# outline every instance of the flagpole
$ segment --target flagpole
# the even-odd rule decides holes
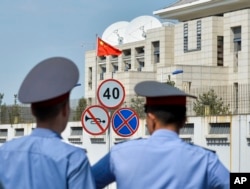
[[[97,104],[97,78],[98,72],[97,67],[98,69],[97,63],[97,59],[98,55],[97,57],[98,49],[97,51],[98,45],[98,34],[96,34],[96,49],[95,64],[96,73],[95,76],[95,104]]]

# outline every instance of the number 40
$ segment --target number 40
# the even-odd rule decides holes
[[[107,88],[104,93],[103,96],[103,97],[107,97],[105,98],[109,99],[111,98],[118,99],[120,94],[119,95],[119,90],[117,87],[113,88],[111,92],[110,88]]]

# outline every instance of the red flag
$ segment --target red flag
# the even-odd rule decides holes
[[[102,56],[113,55],[117,55],[117,56],[121,54],[122,52],[122,51],[112,46],[104,41],[98,37],[97,42],[97,56]]]

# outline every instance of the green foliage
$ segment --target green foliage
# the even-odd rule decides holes
[[[81,119],[82,112],[86,109],[87,105],[87,102],[85,98],[80,98],[78,102],[78,105],[76,109],[75,116],[73,118],[74,121],[80,121]]]
[[[17,103],[17,94],[15,94],[14,97],[14,105],[10,106],[8,110],[9,118],[9,122],[12,124],[16,124],[20,122],[20,111],[21,113],[20,107]]]
[[[194,105],[193,109],[195,112],[197,116],[212,115],[225,115],[230,114],[229,108],[230,106],[229,104],[225,105],[222,99],[217,96],[214,90],[215,89],[210,89],[208,92],[204,93],[201,95],[199,95],[196,101],[193,105]]]
[[[144,111],[144,106],[145,102],[144,98],[136,96],[136,97],[131,99],[131,103],[130,105],[133,110],[135,110],[140,118],[143,119],[147,116],[146,115]]]

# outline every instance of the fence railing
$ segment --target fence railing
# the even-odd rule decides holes
[[[246,84],[239,84],[235,83],[234,85],[222,86],[215,86],[191,89],[189,93],[198,97],[206,93],[211,89],[213,89],[217,97],[217,99],[221,99],[224,105],[229,106],[229,113],[225,114],[226,115],[231,114],[229,115],[250,114],[250,85]],[[0,105],[0,124],[7,124],[28,123],[34,123],[35,119],[31,113],[30,106],[21,104],[17,104],[13,105]],[[76,111],[79,110],[78,105],[78,101],[81,99],[72,99],[70,102],[71,107],[71,111],[69,121],[80,121],[81,117],[82,111]],[[194,110],[194,105],[195,99],[188,98],[187,103],[187,116],[197,116],[196,112]],[[207,112],[203,115],[209,115],[209,110],[205,109],[203,110]],[[131,103],[124,104],[129,107]],[[219,114],[222,115],[224,114]]]

